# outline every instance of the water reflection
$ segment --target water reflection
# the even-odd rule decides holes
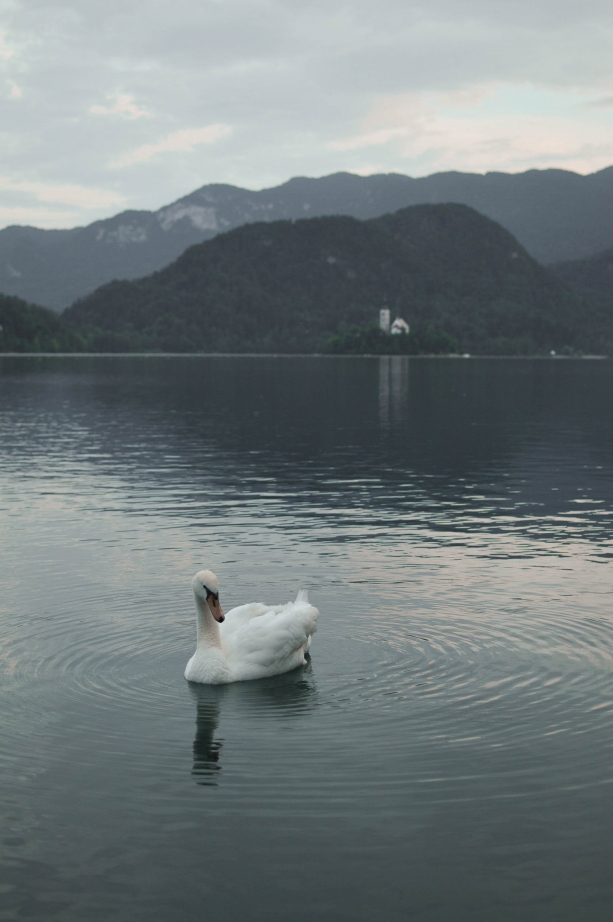
[[[225,686],[209,686],[190,683],[190,690],[196,701],[196,733],[193,745],[193,761],[192,774],[197,784],[204,786],[217,786],[221,769],[220,755],[224,740],[219,737],[218,731],[222,710],[228,718],[244,719],[246,712],[250,718],[261,718],[268,721],[296,717],[312,711],[317,707],[317,694],[310,660],[307,665],[279,676],[248,682],[240,682]]]
[[[4,918],[181,922],[206,909],[220,922],[244,918],[267,922],[304,922],[354,922],[376,918],[434,920],[596,922],[610,917],[612,800],[610,796],[613,645],[610,567],[613,551],[613,363],[421,360],[400,357],[317,359],[122,358],[0,359],[0,685],[0,824],[4,824],[0,873]],[[300,583],[312,588],[323,615],[311,667],[273,679],[219,688],[185,687],[182,670],[193,649],[192,575],[205,562],[223,577],[227,602],[290,599]]]
[[[382,429],[388,429],[390,425],[390,409],[392,414],[392,422],[400,418],[403,414],[407,403],[409,382],[409,358],[405,356],[380,356],[379,361],[379,419]]]
[[[193,745],[193,765],[192,772],[197,784],[205,786],[217,786],[217,774],[221,768],[219,761],[223,741],[215,739],[216,732],[219,724],[220,702],[220,689],[216,687],[201,686],[193,689],[197,700],[196,725],[196,733]]]

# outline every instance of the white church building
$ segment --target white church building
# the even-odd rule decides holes
[[[380,328],[384,333],[393,335],[404,334],[408,334],[410,331],[410,327],[402,318],[398,317],[390,324],[390,311],[387,307],[380,310],[379,323]]]

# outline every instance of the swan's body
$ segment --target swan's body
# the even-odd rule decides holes
[[[285,605],[269,606],[259,603],[252,603],[235,608],[224,615],[219,604],[217,578],[209,571],[200,571],[192,581],[197,613],[197,649],[187,664],[184,675],[187,680],[207,684],[221,684],[267,677],[287,672],[305,663],[305,654],[310,649],[312,635],[317,629],[318,610],[310,604],[306,591],[299,592],[296,601]]]

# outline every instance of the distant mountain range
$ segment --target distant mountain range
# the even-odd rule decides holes
[[[43,230],[30,227],[9,227],[0,231],[0,292],[59,310],[113,279],[137,279],[168,265],[189,247],[244,224],[329,215],[347,215],[362,219],[374,218],[411,205],[452,202],[469,205],[509,230],[535,259],[545,264],[586,257],[613,246],[613,167],[585,176],[562,170],[532,170],[519,174],[489,173],[484,175],[450,172],[417,179],[397,174],[362,177],[344,172],[318,179],[295,178],[278,187],[255,192],[228,185],[208,185],[155,212],[129,211],[85,227],[68,230]]]
[[[93,351],[266,352],[320,352],[332,335],[374,322],[383,306],[407,319],[413,329],[441,331],[455,338],[462,351],[497,354],[523,354],[576,349],[609,352],[613,350],[612,315],[584,302],[551,271],[537,263],[507,230],[469,207],[451,204],[414,206],[367,222],[341,216],[249,224],[192,247],[167,268],[137,281],[113,281],[71,306],[61,315],[66,327]]]

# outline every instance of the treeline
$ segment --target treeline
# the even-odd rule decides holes
[[[393,355],[450,354],[458,352],[458,344],[456,339],[443,331],[420,324],[414,325],[408,334],[403,333],[391,335],[384,333],[377,324],[373,323],[365,327],[351,327],[347,330],[330,338],[324,348],[324,352],[331,354],[374,354]]]
[[[66,352],[83,351],[86,345],[82,336],[66,323],[64,319],[48,309],[28,304],[18,298],[0,294],[0,352]]]
[[[0,294],[0,352],[33,353],[124,352],[141,351],[139,338],[94,329],[84,334],[73,329],[59,316],[48,309],[28,304],[20,299]],[[394,354],[449,353],[457,350],[457,344],[453,337],[431,328],[412,330],[410,335],[391,336],[383,333],[377,324],[373,323],[365,327],[351,327],[342,333],[331,338],[323,347],[323,351],[333,354]]]

